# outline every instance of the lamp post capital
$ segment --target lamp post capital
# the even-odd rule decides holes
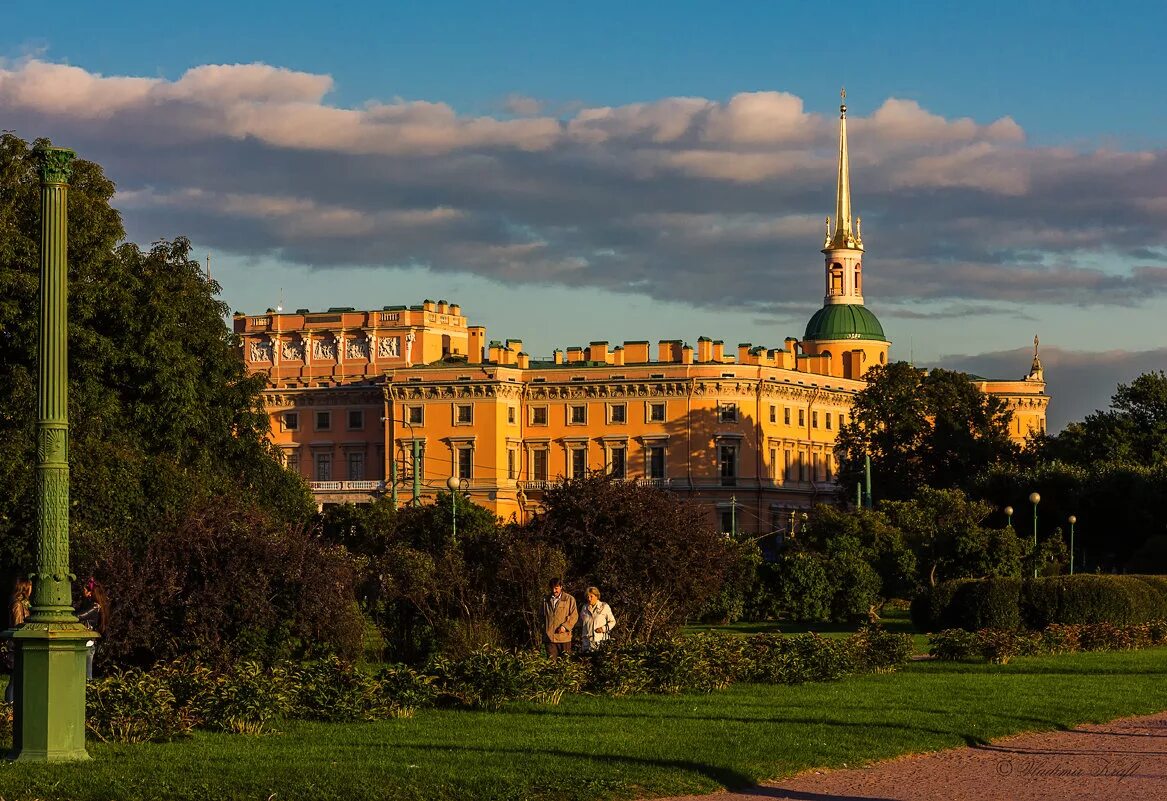
[[[46,185],[67,185],[72,175],[72,163],[76,157],[75,152],[69,149],[60,147],[40,146],[34,150],[37,159],[41,182]]]

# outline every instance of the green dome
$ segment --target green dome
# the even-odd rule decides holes
[[[861,305],[847,304],[831,304],[825,306],[814,314],[808,323],[804,336],[804,340],[840,340],[855,339],[887,341],[881,325],[873,313]]]

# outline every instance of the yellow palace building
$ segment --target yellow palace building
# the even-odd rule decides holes
[[[548,486],[588,471],[603,470],[622,479],[648,482],[706,503],[723,528],[762,534],[789,530],[797,512],[837,493],[833,444],[868,368],[887,361],[890,344],[876,316],[865,307],[862,289],[864,251],[859,218],[852,220],[845,106],[841,106],[836,214],[826,223],[823,307],[812,316],[801,339],[787,337],[779,349],[744,343],[728,349],[723,341],[700,337],[695,348],[678,340],[605,342],[558,350],[547,360],[531,359],[520,340],[487,341],[485,327],[470,324],[459,305],[442,301],[361,311],[351,308],[235,316],[234,323],[248,367],[269,377],[264,401],[271,415],[273,440],[284,452],[288,467],[305,475],[319,503],[362,502],[388,495],[401,503],[432,498],[452,485],[503,518],[524,521],[537,510]],[[1007,399],[1014,413],[1012,435],[1019,440],[1044,428],[1048,400],[1037,352],[1028,375],[1015,381],[976,380],[981,390]]]

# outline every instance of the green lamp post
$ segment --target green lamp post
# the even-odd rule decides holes
[[[1033,507],[1033,540],[1034,566],[1033,577],[1037,578],[1038,574],[1037,553],[1037,549],[1038,541],[1037,537],[1038,525],[1037,508],[1041,498],[1038,492],[1032,492],[1029,496],[1029,500]]]
[[[1074,529],[1077,519],[1075,515],[1071,515],[1068,517],[1068,521],[1070,528],[1070,543],[1069,566],[1069,572],[1072,576],[1074,572]]]
[[[96,635],[78,622],[72,607],[72,579],[69,568],[69,486],[67,388],[67,192],[74,152],[63,148],[43,147],[36,150],[41,182],[41,233],[40,326],[38,352],[38,403],[36,480],[38,504],[36,572],[29,574],[34,586],[30,614],[23,626],[11,632],[16,655],[13,677],[15,691],[12,759],[43,762],[88,760],[85,744],[85,676],[86,642]]]

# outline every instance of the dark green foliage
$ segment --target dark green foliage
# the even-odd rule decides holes
[[[993,578],[944,582],[921,593],[912,603],[912,620],[917,629],[926,632],[957,628],[973,631],[984,628],[999,629],[1016,629],[1021,627],[1042,630],[1053,624],[1109,623],[1118,625],[1137,624],[1167,618],[1167,579],[1160,576],[1127,576],[1076,574],[1072,576],[1055,576],[1030,579]]]
[[[1112,462],[1139,465],[1153,465],[1167,463],[1167,374],[1161,370],[1140,375],[1129,384],[1120,384],[1112,398],[1110,409],[1089,414],[1083,422],[1071,424],[1059,434],[1048,439],[1042,448],[1046,458],[1088,466],[1095,463]]]
[[[981,526],[993,509],[986,503],[970,499],[960,490],[922,488],[917,497],[910,500],[885,502],[881,507],[915,553],[922,573],[922,583],[929,585],[953,578],[1020,575],[1022,543],[1010,529],[997,530]]]
[[[899,500],[910,498],[922,488],[967,488],[977,474],[996,464],[1015,463],[1019,451],[1007,436],[1011,413],[1003,400],[981,392],[966,374],[938,369],[923,372],[904,362],[873,366],[865,375],[867,385],[855,398],[850,419],[839,431],[835,449],[840,463],[839,484],[848,497],[863,478],[865,456],[871,458],[874,494],[877,498]]]
[[[565,694],[585,692],[611,696],[644,693],[710,692],[744,681],[790,684],[833,680],[856,673],[890,671],[907,662],[911,652],[911,638],[870,629],[845,640],[821,638],[815,635],[737,637],[701,635],[613,646],[579,658],[548,659],[538,652],[482,648],[456,661],[437,654],[422,671],[392,664],[370,674],[334,657],[308,662],[280,662],[267,667],[247,660],[221,670],[185,660],[157,665],[148,673],[133,669],[90,684],[90,728],[100,739],[136,742],[172,739],[199,729],[254,734],[270,732],[279,719],[351,721],[404,717],[438,702],[473,709],[497,709],[514,700],[556,705]]]
[[[1118,625],[1110,623],[1070,624],[1054,624],[1040,631],[1005,630],[988,628],[975,631],[960,629],[943,630],[930,636],[930,652],[934,658],[947,661],[964,661],[980,659],[997,664],[1006,664],[1015,656],[1069,653],[1080,651],[1119,651],[1161,646],[1167,643],[1167,619],[1138,624]]]
[[[1043,628],[1052,623],[1093,623],[1134,624],[1167,617],[1167,594],[1159,583],[1132,576],[1076,574],[1072,576],[1043,577],[1026,582],[1022,592],[1022,612],[1026,622],[1031,628]]]
[[[198,720],[186,705],[177,701],[164,673],[148,673],[134,669],[117,673],[86,684],[86,730],[98,740],[137,743],[171,740],[191,734]]]
[[[790,549],[779,555],[778,559],[759,573],[759,578],[763,588],[755,607],[757,619],[790,619],[802,621],[825,621],[830,619],[831,604],[836,589],[830,582],[826,556],[815,552],[799,549]]]
[[[622,482],[602,473],[567,481],[547,491],[543,501],[544,511],[529,527],[529,539],[561,550],[566,557],[569,591],[581,592],[589,583],[599,587],[618,620],[621,638],[642,641],[670,635],[691,619],[696,619],[709,600],[719,593],[728,577],[733,577],[744,554],[738,545],[722,536],[712,524],[706,508],[640,482]]]
[[[362,623],[352,596],[357,567],[348,552],[318,540],[308,530],[269,520],[247,506],[235,507],[228,498],[202,500],[174,529],[152,535],[137,552],[113,543],[92,544],[102,568],[97,575],[117,590],[107,635],[97,652],[102,661],[144,665],[195,653],[208,664],[246,656],[268,661],[295,652],[326,649],[354,657],[360,648]]]

